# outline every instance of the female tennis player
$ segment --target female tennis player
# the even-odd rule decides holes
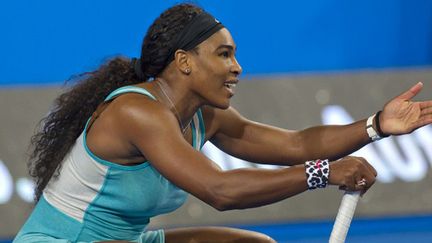
[[[423,84],[419,83],[387,103],[381,112],[367,119],[343,126],[320,126],[298,131],[290,131],[254,122],[243,117],[229,104],[242,70],[235,57],[236,45],[228,30],[218,21],[202,9],[191,4],[179,4],[163,12],[150,27],[144,40],[140,59],[114,58],[94,72],[81,75],[79,82],[57,98],[52,112],[43,120],[42,128],[32,139],[34,149],[30,162],[30,173],[36,180],[36,207],[13,242],[246,242],[275,242],[270,237],[257,233],[238,229],[219,227],[190,228],[148,231],[146,227],[152,217],[175,210],[182,205],[190,193],[218,210],[253,208],[280,201],[310,189],[336,185],[348,191],[367,191],[375,181],[376,171],[362,158],[345,156],[373,141],[389,135],[405,134],[432,122],[432,102],[414,102],[410,99],[421,90]],[[244,169],[223,171],[212,161],[199,152],[205,141],[210,141],[227,153],[248,161],[291,166],[278,170]]]

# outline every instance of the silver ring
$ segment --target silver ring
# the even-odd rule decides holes
[[[366,186],[366,179],[362,178],[364,179],[361,179],[361,180],[357,182],[357,186]]]

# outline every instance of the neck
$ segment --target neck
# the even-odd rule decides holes
[[[175,115],[179,121],[182,130],[183,129],[187,128],[193,116],[202,104],[196,101],[193,97],[188,91],[186,87],[179,82],[170,82],[161,78],[157,78],[150,83],[153,85],[153,90],[157,90],[157,95],[159,99],[162,99],[163,103],[168,106]]]

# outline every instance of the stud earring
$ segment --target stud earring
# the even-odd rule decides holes
[[[188,68],[186,70],[185,68],[185,73],[188,74],[189,74],[191,70]]]

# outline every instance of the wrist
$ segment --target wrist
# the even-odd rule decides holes
[[[366,130],[369,137],[372,141],[377,141],[385,137],[388,137],[388,135],[385,135],[382,131],[380,125],[379,117],[381,113],[381,111],[380,111],[375,114],[371,116],[367,119],[366,126]]]
[[[330,169],[328,160],[323,160],[317,159],[319,160],[307,161],[305,163],[305,169],[307,180],[308,189],[311,190],[318,188],[324,188],[328,185]]]
[[[382,128],[381,117],[382,117],[381,114],[382,116],[382,111],[378,111],[376,114],[374,121],[376,130],[378,135],[382,138],[388,137],[389,135],[384,133],[381,128]]]

